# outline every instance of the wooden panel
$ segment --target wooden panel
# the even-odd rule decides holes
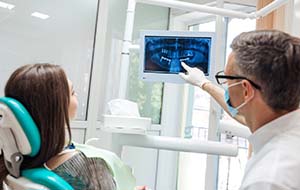
[[[281,6],[280,8],[272,12],[266,16],[259,19],[258,18],[256,24],[256,28],[257,30],[264,29],[276,29],[284,31],[286,30],[285,25],[285,19],[287,15],[285,14],[286,6]],[[267,5],[273,1],[275,0],[258,0],[257,3],[257,10],[259,10]]]
[[[256,28],[257,30],[266,29],[272,29],[273,27],[274,14],[273,12],[271,13],[266,16],[259,19],[258,18],[256,24]],[[273,1],[274,0],[258,0],[257,3],[257,10],[259,10],[267,5]]]
[[[284,31],[286,30],[286,24],[285,22],[286,16],[289,16],[285,14],[286,6],[283,6],[281,7],[275,11],[274,12],[273,28],[276,29]]]

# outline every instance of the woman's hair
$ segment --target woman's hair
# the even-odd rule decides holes
[[[39,153],[34,157],[24,156],[24,160],[21,166],[22,169],[42,166],[45,162],[62,151],[65,145],[65,128],[67,128],[69,135],[69,139],[71,139],[71,135],[69,123],[69,114],[68,110],[70,101],[70,94],[68,82],[66,75],[62,68],[58,65],[46,64],[34,64],[30,65],[26,65],[19,68],[11,75],[5,87],[5,96],[13,98],[21,102],[31,115],[39,130],[41,137],[41,147]],[[3,155],[0,158],[0,183],[2,183],[8,173],[5,168],[3,160]]]

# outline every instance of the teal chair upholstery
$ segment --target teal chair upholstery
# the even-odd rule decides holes
[[[45,168],[36,168],[20,171],[20,166],[23,160],[23,155],[27,155],[33,157],[37,155],[41,146],[41,138],[37,126],[28,112],[22,104],[16,100],[8,97],[0,97],[0,148],[5,160],[5,165],[9,173],[7,184],[8,188],[13,189],[36,189],[51,189],[55,190],[60,189],[69,190],[73,189],[67,182],[53,172]]]

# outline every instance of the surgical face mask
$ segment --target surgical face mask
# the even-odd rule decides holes
[[[238,114],[238,109],[239,109],[245,105],[246,105],[246,104],[248,101],[243,102],[242,104],[236,107],[237,108],[232,107],[232,105],[230,101],[230,98],[228,89],[231,87],[241,84],[243,82],[240,82],[232,84],[227,87],[225,87],[224,99],[227,106],[227,108],[231,116],[234,117]]]

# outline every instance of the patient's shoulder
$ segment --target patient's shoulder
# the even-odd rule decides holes
[[[68,152],[65,161],[63,162],[54,169],[52,170],[59,175],[68,182],[74,187],[79,187],[75,189],[94,189],[92,190],[108,189],[112,190],[116,189],[116,184],[113,175],[105,161],[101,158],[88,158],[84,153],[80,151],[76,151],[73,155]]]
[[[53,157],[45,163],[45,167],[51,170],[53,170],[64,163],[65,162],[69,160],[76,155],[78,155],[80,152],[74,149],[70,149],[72,150],[67,150],[63,151],[59,154]]]

